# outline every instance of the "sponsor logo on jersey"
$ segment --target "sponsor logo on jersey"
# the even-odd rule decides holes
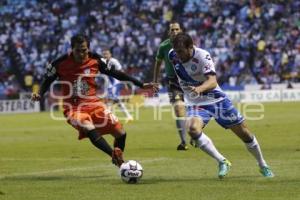
[[[192,71],[196,71],[197,67],[194,63],[192,66],[191,64],[191,69]]]
[[[90,69],[85,69],[84,72],[84,74],[90,74]]]

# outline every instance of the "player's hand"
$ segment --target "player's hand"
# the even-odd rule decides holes
[[[42,98],[41,97],[40,95],[36,93],[32,93],[31,96],[31,101],[38,101]]]
[[[152,83],[144,83],[143,86],[144,89],[151,89],[155,92],[158,92],[159,90],[159,84],[157,83],[150,82]]]
[[[196,94],[201,94],[203,92],[201,87],[189,86],[187,86],[187,89],[191,92],[198,93]]]

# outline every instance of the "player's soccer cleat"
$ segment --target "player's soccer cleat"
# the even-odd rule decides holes
[[[177,150],[182,151],[188,150],[188,148],[187,144],[181,143],[177,146]]]
[[[261,167],[259,171],[260,171],[260,172],[264,177],[271,178],[275,176],[272,171],[268,166],[264,166],[266,167]]]
[[[124,163],[123,154],[122,150],[120,148],[116,147],[115,147],[112,153],[112,163],[119,167],[123,164],[121,163]]]
[[[231,165],[230,161],[229,161],[226,159],[220,162],[219,163],[219,168],[218,177],[221,179],[225,177],[228,173],[230,169]]]

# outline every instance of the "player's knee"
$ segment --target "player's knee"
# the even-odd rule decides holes
[[[116,138],[118,138],[126,134],[125,129],[124,131],[123,127],[119,127],[121,128],[118,128],[111,132],[111,135]]]
[[[194,136],[198,134],[199,132],[200,134],[202,130],[200,129],[202,128],[198,128],[197,126],[190,126],[188,130],[188,131],[190,135],[190,136]]]
[[[201,133],[202,130],[200,126],[198,125],[200,124],[195,123],[191,123],[188,127],[188,131],[191,136],[194,136],[196,134]]]
[[[177,117],[185,117],[185,107],[182,103],[184,102],[179,102],[177,101],[174,106],[175,113]]]
[[[193,138],[195,137],[202,132],[202,122],[197,118],[190,118],[192,119],[188,120],[187,124],[188,130],[189,135]]]

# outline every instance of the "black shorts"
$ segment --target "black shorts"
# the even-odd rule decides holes
[[[173,104],[177,101],[180,100],[180,101],[184,101],[184,97],[183,92],[179,85],[179,83],[177,77],[175,78],[168,78],[168,92],[170,103]]]

